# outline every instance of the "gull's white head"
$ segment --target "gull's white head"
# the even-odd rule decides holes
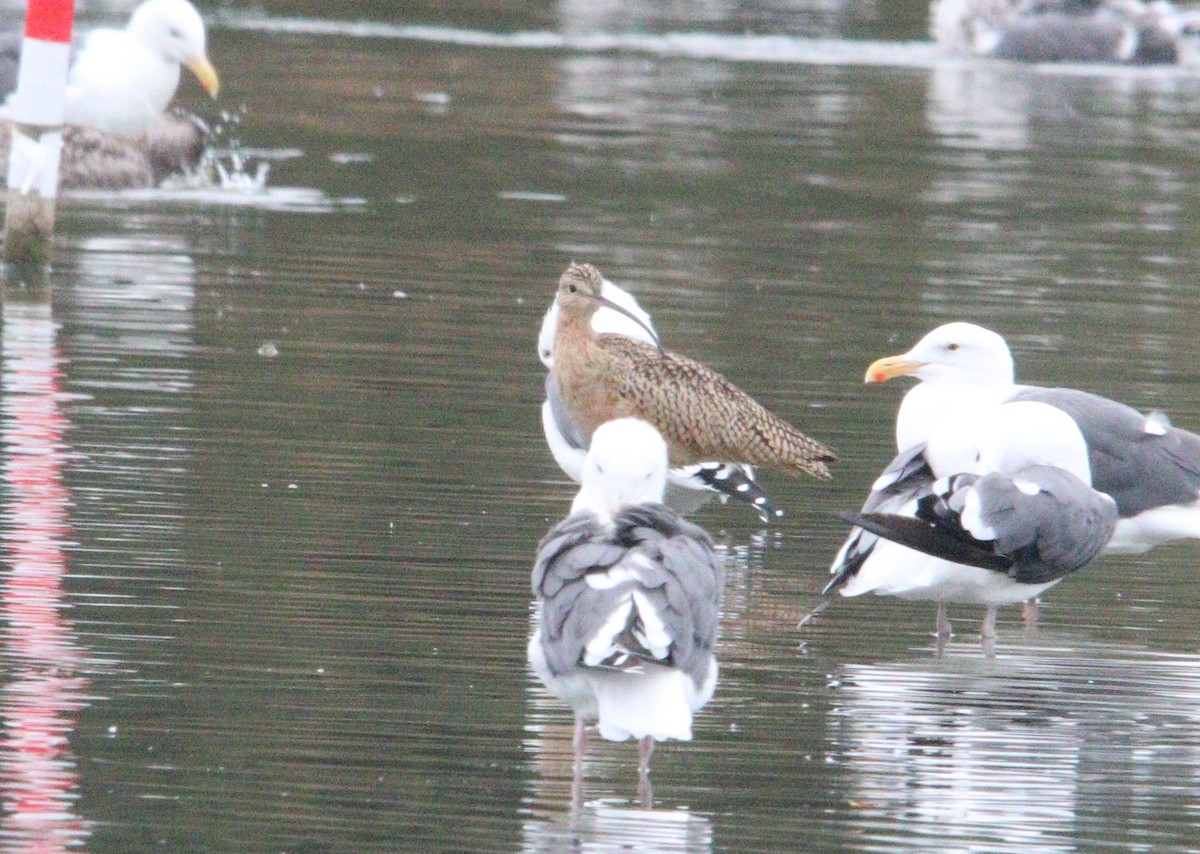
[[[626,505],[661,502],[665,491],[668,461],[667,445],[659,431],[647,422],[634,418],[621,418],[601,424],[593,434],[581,475],[581,488],[572,505],[572,513],[589,510],[606,518]]]
[[[618,311],[602,306],[593,316],[592,325],[596,332],[618,334],[658,346],[646,329]],[[547,369],[553,368],[553,347],[559,311],[557,300],[554,300],[544,316],[538,339],[538,353],[540,359]],[[647,327],[654,329],[649,314],[643,310],[632,295],[607,279],[603,279],[602,296],[632,313],[644,322]]]
[[[985,328],[965,322],[953,322],[936,328],[927,334],[911,349],[906,353],[877,360],[868,367],[865,379],[866,383],[884,382],[894,377],[910,375],[927,382],[949,381],[968,382],[975,384],[1012,384],[1014,380],[1014,365],[1011,353],[1003,337]]]
[[[206,29],[200,14],[188,0],[147,0],[135,9],[126,28],[128,35],[162,56],[166,61],[187,67],[193,72],[207,92],[215,98],[219,91],[219,78],[206,53]]]

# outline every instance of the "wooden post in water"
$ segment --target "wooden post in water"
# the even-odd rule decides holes
[[[4,240],[4,258],[7,263],[30,268],[44,268],[49,261],[53,236],[60,155],[62,149],[66,86],[74,12],[74,0],[30,0],[23,41],[17,88],[11,102],[12,127]]]

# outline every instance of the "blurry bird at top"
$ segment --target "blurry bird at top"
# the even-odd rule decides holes
[[[81,41],[71,61],[66,91],[64,145],[60,183],[63,188],[116,189],[154,186],[169,174],[194,169],[199,161],[210,134],[204,122],[193,116],[167,112],[179,83],[181,65],[191,69],[205,90],[215,99],[219,91],[219,78],[206,53],[206,30],[200,15],[188,0],[146,0],[135,9],[125,29],[101,28],[91,31]],[[8,96],[2,112],[7,118],[13,106],[22,41],[20,33],[9,33],[0,40],[0,95]],[[9,144],[3,139],[5,155]]]
[[[1170,64],[1184,61],[1200,21],[1200,12],[1179,8],[1164,0],[966,0],[934,0],[930,12],[930,35],[936,43],[957,54],[973,55],[1027,62],[1097,62],[1143,64]]]

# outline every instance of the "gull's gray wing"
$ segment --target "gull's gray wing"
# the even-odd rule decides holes
[[[554,423],[562,437],[570,447],[579,450],[586,450],[588,446],[588,441],[578,426],[571,418],[562,399],[558,385],[552,373],[547,373],[545,381],[545,393],[550,405]]]
[[[666,607],[658,611],[674,640],[673,658],[675,666],[691,677],[698,686],[704,680],[718,634],[719,606],[724,584],[724,568],[708,533],[659,503],[627,508],[617,517],[628,525],[640,548],[652,554],[654,560],[663,570],[661,596]]]
[[[911,515],[915,513],[919,500],[930,494],[935,479],[924,456],[925,444],[919,444],[897,455],[876,480],[860,512],[864,516],[868,514]],[[856,526],[851,530],[833,562],[830,573],[834,576],[822,591],[824,596],[844,584],[855,575],[870,556],[880,535],[852,521]]]
[[[1046,13],[1016,16],[1005,26],[991,55],[997,58],[1028,62],[1099,62],[1130,61],[1135,55],[1122,55],[1122,51],[1134,43],[1136,30],[1129,21],[1110,16],[1077,14]]]
[[[655,504],[627,508],[614,515],[611,525],[600,525],[594,513],[575,514],[550,532],[540,545],[534,573],[534,590],[542,599],[542,645],[550,672],[559,676],[585,664],[585,654],[594,666],[627,669],[649,660],[681,669],[699,685],[707,674],[716,638],[723,570],[707,533],[664,506]]]
[[[981,477],[965,473],[937,481],[935,498],[923,500],[916,519],[885,514],[864,514],[860,519],[877,534],[933,556],[956,562],[1004,572],[1020,583],[1037,584],[1056,580],[1082,567],[1103,551],[1118,521],[1115,503],[1065,470],[1050,466],[1029,466],[1013,476],[995,472]]]
[[[1099,555],[1112,535],[1117,519],[1115,504],[1111,498],[1096,491],[1067,471],[1050,466],[1034,466],[1023,470],[1014,478],[996,474],[985,476],[973,487],[979,498],[979,515],[982,521],[994,530],[996,551],[1014,556],[1017,574],[1029,573],[1032,566],[1045,567],[1034,571],[1047,577],[1028,579],[1035,583],[1075,571]],[[1037,494],[1030,494],[1030,483],[1037,487]]]
[[[1065,412],[1076,422],[1087,444],[1094,488],[1111,496],[1116,501],[1121,518],[1131,518],[1148,509],[1176,504],[1185,505],[1196,501],[1200,494],[1200,436],[1165,424],[1119,402],[1075,389],[1025,387],[1011,399],[1037,401],[1051,405]]]

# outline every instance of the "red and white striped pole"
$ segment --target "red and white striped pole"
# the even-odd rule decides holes
[[[11,101],[12,135],[9,167],[4,252],[5,261],[23,264],[45,264],[49,262],[53,233],[60,157],[62,146],[66,87],[74,13],[74,0],[29,0],[16,93]]]

